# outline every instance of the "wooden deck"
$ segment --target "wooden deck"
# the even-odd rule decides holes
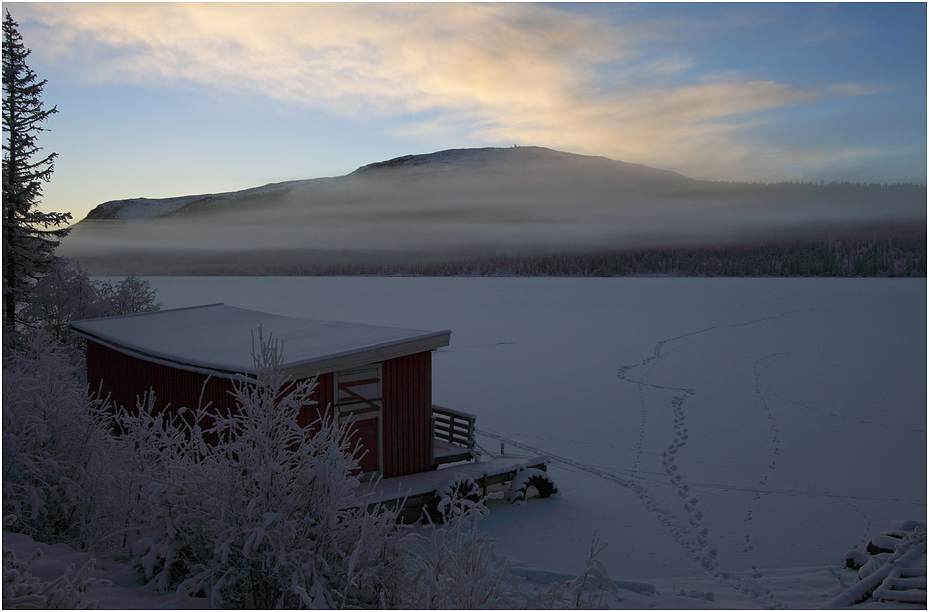
[[[363,492],[370,493],[369,509],[379,504],[391,509],[403,504],[399,519],[404,523],[414,523],[423,520],[425,513],[434,513],[439,497],[437,493],[450,478],[469,477],[482,489],[484,496],[490,486],[511,481],[519,471],[529,468],[534,468],[546,471],[549,460],[548,456],[522,457],[499,457],[488,461],[452,465],[426,472],[395,478],[382,479],[362,486],[368,488]]]
[[[433,465],[435,466],[447,463],[472,460],[474,456],[471,449],[465,446],[448,442],[438,438],[433,439],[433,448],[432,452],[433,458]]]

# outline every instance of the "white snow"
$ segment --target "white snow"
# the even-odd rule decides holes
[[[106,212],[115,218],[129,220],[137,220],[155,218],[172,212],[200,198],[202,196],[180,196],[182,197],[158,199],[140,198],[107,202],[98,207],[99,212]]]
[[[37,553],[39,555],[33,565],[33,575],[42,582],[50,582],[68,574],[75,575],[93,558],[92,564],[86,568],[83,580],[91,584],[82,596],[81,604],[86,607],[94,601],[102,609],[210,609],[207,599],[181,598],[173,594],[158,593],[153,585],[139,585],[137,577],[127,565],[112,561],[100,560],[83,552],[77,552],[64,544],[48,545],[32,541],[27,535],[3,531],[3,548],[24,560]],[[72,579],[71,584],[78,582]]]
[[[327,180],[325,179],[308,179],[310,180],[274,183],[238,191],[209,194],[192,195],[164,198],[133,198],[109,201],[98,206],[93,212],[112,219],[131,220],[142,220],[168,216],[178,210],[189,204],[200,201],[211,201],[219,204],[233,202],[241,199],[269,194],[278,191],[285,191],[297,185]]]
[[[421,351],[427,351],[448,345],[449,331],[435,332],[334,321],[321,321],[244,309],[222,304],[209,304],[189,308],[163,309],[157,312],[84,320],[72,324],[79,333],[124,352],[158,358],[186,369],[203,370],[221,376],[228,376],[229,372],[254,373],[253,338],[260,328],[267,338],[272,336],[289,348],[282,367],[295,377],[307,377]]]
[[[870,536],[901,520],[926,521],[926,279],[408,278],[269,277],[209,278],[148,278],[166,309],[215,302],[290,316],[419,329],[452,329],[451,345],[434,353],[434,402],[477,414],[478,446],[485,456],[547,455],[559,495],[515,505],[497,499],[482,524],[497,540],[496,549],[529,575],[575,574],[582,569],[593,533],[608,545],[599,558],[614,580],[653,586],[658,594],[628,591],[623,606],[672,608],[820,607],[853,585],[856,572],[843,569],[846,550],[866,548]]]

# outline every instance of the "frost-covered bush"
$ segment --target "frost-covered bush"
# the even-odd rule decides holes
[[[326,411],[306,430],[296,422],[302,407],[316,403],[310,399],[316,381],[293,382],[283,373],[280,347],[274,340],[264,341],[259,331],[259,345],[253,352],[258,379],[235,384],[235,409],[226,414],[209,406],[178,412],[178,418],[134,417],[124,411],[119,420],[127,438],[145,446],[150,481],[138,505],[144,518],[134,549],[134,563],[162,588],[209,596],[212,605],[254,608],[361,606],[396,606],[407,546],[394,512],[368,512],[366,501],[358,496],[357,461],[346,426],[339,425]],[[217,444],[203,443],[203,434],[217,436]]]
[[[152,539],[151,535],[140,542],[138,538],[139,525],[145,523],[151,528],[152,518],[163,512],[158,504],[163,504],[165,500],[159,500],[154,506],[150,504],[151,490],[167,479],[168,467],[177,455],[186,451],[190,445],[190,437],[186,435],[183,426],[168,421],[179,418],[171,411],[156,411],[154,393],[149,392],[144,394],[132,413],[121,406],[115,409],[114,430],[119,432],[117,443],[113,453],[114,464],[118,466],[109,490],[113,499],[123,500],[123,504],[115,503],[113,522],[118,526],[111,534],[110,543],[112,548],[125,549],[132,547],[136,549]],[[160,555],[158,584],[165,587],[179,571],[186,571],[185,557],[170,554],[163,541],[161,550],[150,555]],[[146,573],[150,577],[155,574],[155,570],[151,569]]]
[[[94,583],[88,579],[86,574],[91,566],[90,562],[76,572],[72,571],[50,582],[43,581],[32,574],[32,567],[41,557],[38,550],[31,556],[25,559],[19,559],[11,551],[3,550],[3,596],[2,601],[4,609],[90,609],[95,607],[94,602],[85,600],[85,589]]]
[[[60,344],[77,343],[68,327],[69,321],[106,316],[107,306],[100,293],[99,283],[94,282],[79,264],[69,265],[67,260],[57,259],[46,275],[36,282],[30,292],[30,298],[20,315],[22,320],[31,327],[44,329]]]
[[[480,512],[478,507],[482,502],[480,489],[473,479],[463,474],[454,474],[443,481],[437,488],[435,492],[437,500],[435,506],[436,514],[435,519],[444,523],[465,511]]]
[[[116,284],[95,281],[77,264],[58,258],[48,272],[30,288],[29,299],[18,316],[23,324],[15,329],[4,325],[3,360],[3,511],[18,517],[16,528],[42,542],[66,542],[76,546],[99,547],[103,536],[126,524],[127,513],[125,483],[117,475],[132,458],[121,452],[111,435],[105,403],[87,391],[83,366],[84,341],[70,330],[67,324],[73,320],[155,310],[159,309],[148,283],[130,275]]]
[[[109,527],[100,520],[96,498],[100,485],[109,469],[113,441],[97,402],[89,398],[75,366],[70,361],[66,350],[45,333],[40,330],[24,336],[25,345],[21,351],[4,350],[2,404],[3,514],[17,516],[15,528],[41,542],[64,542],[77,547],[92,547],[97,543],[102,531]]]
[[[488,533],[478,528],[478,521],[488,511],[480,501],[471,501],[468,496],[462,496],[447,507],[448,518],[446,525],[433,527],[429,538],[419,537],[416,545],[411,549],[410,572],[408,580],[409,590],[405,597],[406,607],[422,609],[443,609],[518,608],[527,595],[520,590],[521,579],[511,574],[507,563],[498,559]]]
[[[156,302],[155,292],[150,286],[149,282],[129,273],[114,285],[108,281],[98,282],[98,288],[104,307],[104,316],[116,316],[156,311],[160,309],[160,304]]]
[[[83,340],[71,331],[68,325],[71,321],[85,319],[154,311],[161,307],[155,300],[155,294],[148,282],[129,274],[114,285],[108,281],[96,281],[76,262],[58,258],[48,272],[30,289],[29,300],[19,315],[27,328],[45,330],[60,344],[69,348],[78,362],[83,348]]]

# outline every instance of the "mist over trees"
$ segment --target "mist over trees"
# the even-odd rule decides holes
[[[393,251],[279,250],[246,251],[238,253],[181,250],[147,257],[127,255],[117,263],[106,258],[82,257],[83,262],[100,274],[122,274],[128,268],[136,274],[169,275],[289,275],[296,276],[357,275],[381,276],[400,275],[431,276],[647,276],[651,275],[707,277],[927,277],[927,245],[925,229],[904,228],[897,230],[853,235],[841,239],[797,240],[748,245],[559,252],[448,253],[397,252]]]
[[[926,189],[924,185],[873,185],[846,183],[724,183],[698,180],[640,165],[534,147],[447,150],[368,165],[346,176],[281,183],[235,192],[157,199],[136,198],[103,203],[77,225],[62,245],[62,252],[96,275],[266,274],[271,275],[360,274],[498,274],[855,275],[911,274],[906,255],[891,262],[897,249],[909,249],[902,240],[926,235]],[[871,261],[874,244],[889,241],[882,265]],[[726,248],[737,261],[725,262]]]
[[[620,276],[653,275],[709,277],[725,276],[730,277],[926,277],[926,237],[922,236],[902,239],[829,241],[784,243],[756,246],[736,246],[687,249],[660,249],[625,252],[585,253],[544,256],[500,257],[481,259],[473,262],[472,273],[483,275],[556,276]],[[466,274],[469,263],[460,268]]]

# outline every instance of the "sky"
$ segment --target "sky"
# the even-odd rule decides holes
[[[19,25],[32,69],[45,80],[44,104],[57,107],[38,143],[59,155],[51,182],[44,187],[43,210],[72,213],[75,222],[103,201],[137,197],[153,198],[232,191],[275,182],[343,175],[371,162],[452,148],[535,145],[673,170],[693,178],[730,181],[927,182],[927,8],[925,3],[780,4],[570,3],[311,4],[307,3],[11,3],[2,3]]]

